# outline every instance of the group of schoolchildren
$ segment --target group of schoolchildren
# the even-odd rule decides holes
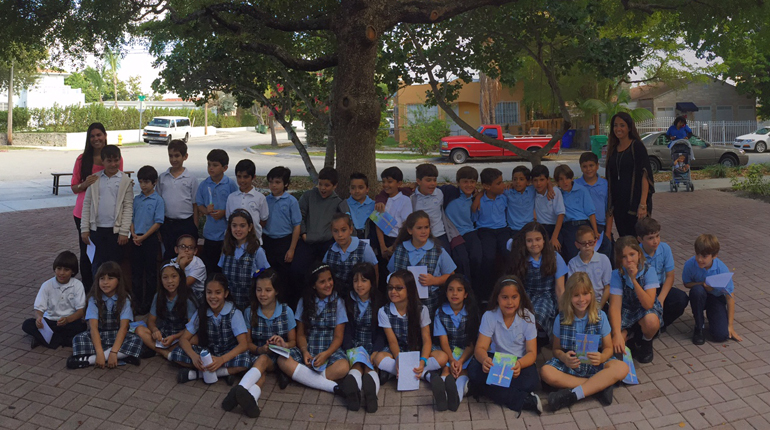
[[[556,187],[552,186],[547,167],[515,167],[509,187],[498,169],[463,167],[457,171],[457,185],[437,186],[438,169],[429,163],[417,166],[417,188],[404,187],[402,170],[392,166],[381,173],[383,192],[372,201],[366,175],[350,175],[350,198],[343,200],[336,195],[337,173],[332,167],[320,170],[317,186],[297,199],[289,193],[290,169],[275,166],[267,175],[270,196],[254,190],[255,166],[247,159],[236,164],[236,183],[224,175],[230,161],[222,149],[208,154],[208,178],[199,185],[182,165],[187,156],[184,141],[172,141],[168,148],[171,167],[159,177],[150,165],[138,170],[141,194],[133,198],[131,182],[119,171],[120,149],[109,145],[102,150],[105,172],[87,193],[83,214],[82,239],[95,242],[94,286],[86,289],[75,277],[79,265],[74,254],[65,250],[53,263],[55,276],[42,285],[34,303],[35,317],[24,322],[23,330],[44,346],[73,345],[67,367],[112,367],[159,355],[180,366],[178,382],[224,378],[230,386],[242,375],[221,403],[224,410],[240,409],[251,418],[260,415],[258,401],[268,372],[276,372],[280,389],[292,381],[342,396],[350,410],[377,411],[379,387],[392,376],[417,378],[429,381],[437,410],[457,410],[465,394],[484,395],[513,410],[542,412],[542,403],[534,392],[541,381],[556,389],[548,395],[553,411],[595,394],[604,405],[612,403],[612,389],[630,370],[621,358],[627,344],[640,363],[653,361],[652,340],[683,313],[688,301],[695,317],[694,344],[704,344],[704,310],[714,342],[740,338],[733,328],[734,302],[732,294],[706,284],[706,276],[729,272],[718,258],[719,244],[714,235],[702,234],[695,242],[695,256],[684,264],[682,279],[691,296],[674,287],[674,262],[670,247],[660,241],[660,224],[648,217],[637,222],[636,236],[619,238],[613,252],[597,245],[597,238],[612,246],[609,221],[605,217],[607,182],[596,175],[599,160],[589,152],[579,158],[584,177],[573,181],[573,173],[565,164],[555,168]],[[485,384],[496,351],[517,356],[510,388]],[[576,356],[576,334],[601,335],[601,347],[583,364]],[[131,288],[120,267],[120,248],[131,240],[133,263]],[[419,351],[419,363],[414,369],[398,369],[400,352]],[[553,355],[538,372],[534,364],[542,343],[551,345]],[[385,211],[397,224],[385,232],[369,215]],[[205,215],[201,259],[197,255],[197,215]],[[157,271],[157,257],[163,242],[165,261]],[[148,316],[141,324],[134,323],[134,314]]]

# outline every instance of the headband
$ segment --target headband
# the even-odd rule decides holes
[[[324,264],[314,269],[311,273],[311,275],[313,275],[323,270],[328,269],[330,270],[330,266]]]
[[[180,266],[175,262],[171,262],[166,264],[161,267],[161,271],[167,267],[173,267],[177,269],[180,269]]]
[[[501,283],[505,283],[508,282],[513,283],[518,285],[519,283],[519,282],[511,278],[506,278],[501,281]]]
[[[232,219],[235,215],[242,216],[246,219],[248,223],[253,224],[254,224],[253,219],[253,218],[250,213],[246,210],[241,208],[234,210],[231,214],[230,218]]]

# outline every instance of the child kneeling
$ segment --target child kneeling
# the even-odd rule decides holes
[[[591,282],[587,274],[583,272],[577,272],[568,279],[565,293],[561,298],[559,303],[561,312],[556,318],[553,329],[553,356],[540,370],[542,380],[552,386],[563,389],[549,394],[549,405],[553,411],[569,406],[586,397],[598,393],[599,401],[605,406],[612,404],[613,385],[624,378],[629,370],[627,365],[622,361],[614,359],[610,325],[606,314],[599,309]],[[587,352],[586,356],[590,363],[581,362],[577,355],[576,335],[599,335],[601,339],[601,346],[597,352]]]

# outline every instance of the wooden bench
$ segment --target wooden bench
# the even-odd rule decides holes
[[[72,176],[74,172],[64,172],[62,173],[50,173],[53,177],[53,194],[58,195],[59,193],[58,188],[63,187],[70,186],[70,184],[60,184],[60,178],[63,176]],[[124,171],[123,173],[127,174],[130,178],[134,171]]]

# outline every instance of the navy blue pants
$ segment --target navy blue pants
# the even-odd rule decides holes
[[[93,281],[92,264],[87,255],[87,245],[82,241],[81,234],[81,218],[73,216],[76,226],[78,236],[79,248],[80,251],[79,256],[79,271],[86,294],[90,291]]]
[[[309,243],[300,238],[296,247],[294,258],[291,264],[292,278],[293,285],[286,289],[289,297],[293,300],[295,297],[298,302],[306,285],[306,279],[313,265],[317,262],[321,262],[325,254],[335,241],[332,240]]]
[[[158,286],[158,256],[160,248],[160,243],[157,232],[144,240],[140,246],[136,246],[131,240],[132,282],[132,303],[135,313],[141,315],[148,313]]]
[[[434,237],[435,241],[436,244],[441,246],[448,254],[451,250],[450,244],[448,238],[448,237],[445,233],[444,235]]]
[[[193,236],[195,244],[197,245],[198,233],[198,228],[195,224],[193,215],[185,219],[174,219],[167,217],[164,218],[164,222],[161,227],[160,230],[162,236],[164,251],[163,256],[163,260],[169,260],[176,257],[175,248],[179,237],[186,234]]]
[[[477,286],[474,286],[474,290],[477,294],[479,302],[488,300],[492,290],[493,285],[498,275],[496,268],[496,260],[498,255],[502,256],[504,261],[508,254],[507,247],[507,242],[510,237],[509,229],[506,227],[497,229],[481,228],[477,230],[481,245],[481,269],[479,274],[481,279]]]
[[[37,340],[39,344],[55,350],[58,346],[68,347],[72,347],[72,341],[75,336],[89,329],[84,320],[80,319],[69,323],[62,326],[58,326],[56,321],[45,318],[44,319],[53,332],[50,343],[47,343],[38,329],[35,322],[35,318],[31,318],[24,321],[22,325],[22,330]]]
[[[559,240],[562,245],[561,255],[566,263],[567,263],[579,253],[579,249],[575,246],[577,231],[582,225],[588,225],[590,224],[588,220],[579,220],[575,221],[564,221],[562,227]]]
[[[555,229],[555,225],[553,224],[542,224],[542,225],[548,234],[548,240],[552,240],[551,239],[553,236]]]
[[[99,266],[103,263],[109,261],[113,261],[120,264],[124,257],[125,247],[118,244],[119,233],[113,233],[113,227],[99,228],[90,231],[90,241],[94,244],[96,249],[92,265],[92,274],[95,279]]]
[[[299,293],[296,294],[295,288],[289,288],[293,281],[292,279],[291,262],[285,262],[285,256],[291,246],[292,234],[278,238],[272,238],[266,235],[262,237],[264,250],[268,261],[271,267],[275,269],[278,274],[282,287],[280,301],[294,307],[299,299]]]
[[[663,306],[663,322],[665,327],[668,327],[676,321],[684,312],[690,300],[686,292],[673,286],[662,304]],[[658,287],[657,294],[659,295],[662,289]]]
[[[608,257],[611,263],[612,268],[615,269],[615,261],[613,251],[614,246],[613,241],[608,239],[604,234],[607,225],[597,224],[598,233],[603,237],[602,242],[599,248],[598,252],[603,254]]]
[[[714,342],[722,342],[728,339],[728,317],[726,304],[726,300],[724,296],[717,296],[707,293],[705,289],[702,285],[698,285],[690,289],[689,299],[691,308],[695,322],[695,328],[704,328],[704,310],[709,323],[709,332]]]
[[[481,242],[479,238],[478,232],[474,230],[466,233],[462,236],[465,242],[452,249],[451,254],[452,258],[457,266],[456,272],[465,276],[470,282],[471,286],[474,290],[477,300],[488,298],[480,296],[481,292],[477,288],[481,281],[482,265],[482,255]]]
[[[219,260],[222,252],[224,241],[218,241],[205,239],[202,251],[201,259],[206,266],[207,276],[210,276],[215,273],[221,273],[222,269],[218,265]]]
[[[473,357],[468,367],[468,372],[471,385],[473,387],[472,392],[477,393],[481,393],[497,404],[505,406],[519,413],[522,409],[524,401],[527,395],[537,390],[539,383],[539,375],[535,365],[523,368],[517,378],[512,379],[510,387],[507,388],[494,385],[486,385],[486,380],[489,374],[483,372],[483,366]],[[489,357],[493,357],[495,353],[488,353]]]

